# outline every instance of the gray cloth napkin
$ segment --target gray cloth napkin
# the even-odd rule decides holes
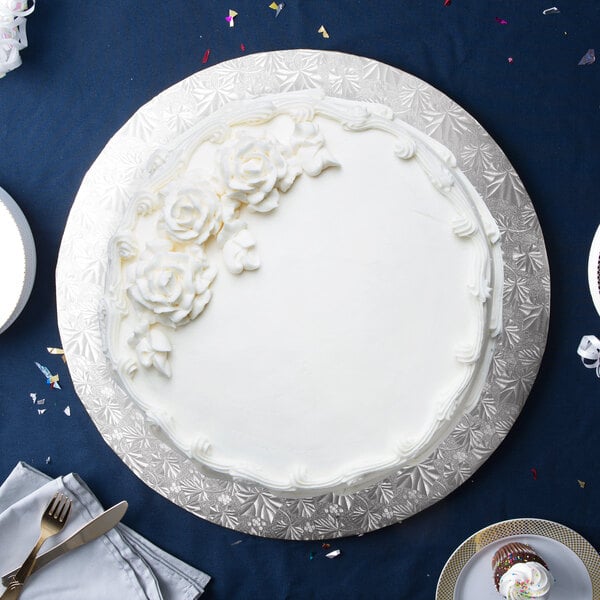
[[[47,600],[59,598],[63,600],[105,600],[119,598],[130,600],[195,600],[202,594],[210,577],[158,548],[125,525],[121,524],[96,540],[65,554],[30,576],[21,596],[22,600]],[[20,566],[37,540],[40,530],[41,515],[55,492],[64,492],[73,502],[71,514],[64,529],[45,543],[41,553],[54,546],[104,510],[90,490],[77,475],[71,474],[53,480],[25,463],[19,463],[0,488],[0,576]]]

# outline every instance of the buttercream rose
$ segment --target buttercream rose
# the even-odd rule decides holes
[[[167,377],[171,377],[171,370],[169,362],[169,354],[172,349],[171,344],[166,335],[156,327],[148,328],[147,333],[138,341],[135,347],[140,364],[146,368],[153,367]]]
[[[245,223],[239,220],[236,220],[225,223],[217,239],[218,243],[222,248],[225,263],[229,271],[235,274],[239,274],[244,270],[256,270],[260,265],[260,259],[255,248],[256,243],[252,235],[248,230]]]
[[[179,241],[188,241],[193,240],[200,244],[218,231],[221,224],[220,204],[217,196],[208,182],[202,181],[196,183],[186,182],[174,188],[167,189],[162,216],[165,229],[172,238]]]
[[[184,252],[173,251],[169,240],[155,240],[147,245],[146,249],[140,256],[135,266],[133,283],[128,289],[129,296],[139,305],[152,312],[157,320],[172,328],[189,322],[198,316],[212,297],[209,286],[217,273],[208,263],[200,247],[192,246]]]
[[[137,244],[134,237],[129,233],[125,233],[117,236],[114,241],[118,253],[120,257],[124,260],[128,260],[135,257],[137,254]]]
[[[279,143],[272,139],[266,138],[254,138],[243,134],[220,152],[219,161],[224,184],[231,191],[225,195],[247,205],[258,212],[267,212],[277,207],[279,200],[279,190],[286,191],[290,187],[298,173],[298,170],[290,170]]]

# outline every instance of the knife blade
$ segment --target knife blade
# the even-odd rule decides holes
[[[36,571],[61,555],[82,545],[94,540],[107,532],[120,522],[128,507],[127,501],[122,501],[102,513],[85,524],[68,538],[38,557],[33,569],[32,573]],[[2,584],[6,587],[9,585],[18,569],[16,569],[2,577]]]

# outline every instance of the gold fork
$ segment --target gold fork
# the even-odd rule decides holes
[[[70,513],[72,503],[68,497],[61,493],[57,493],[52,499],[42,516],[41,523],[41,530],[39,538],[34,547],[22,565],[12,579],[0,600],[16,600],[20,595],[25,580],[31,572],[37,559],[37,555],[42,545],[48,538],[57,534],[62,530]]]

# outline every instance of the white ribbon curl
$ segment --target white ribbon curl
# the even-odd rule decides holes
[[[22,62],[19,52],[28,45],[26,34],[26,21],[25,17],[31,14],[35,7],[35,0],[32,0],[31,6],[27,8],[28,0],[0,0],[0,78],[4,77],[8,72],[15,69],[20,66]]]
[[[590,369],[596,369],[596,374],[600,379],[600,341],[596,336],[590,335],[582,336],[577,352],[581,359],[584,366]]]

